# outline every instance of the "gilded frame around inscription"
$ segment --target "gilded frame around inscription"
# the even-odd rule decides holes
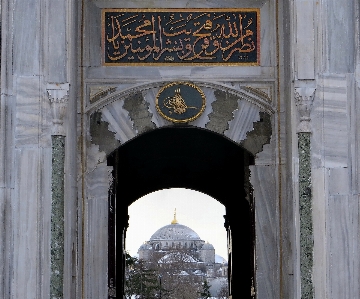
[[[260,65],[260,8],[206,8],[186,9],[175,8],[171,9],[102,9],[102,66],[237,66],[241,65],[254,66]]]
[[[159,114],[164,118],[175,123],[188,123],[198,118],[202,114],[205,109],[206,103],[206,98],[204,92],[199,87],[192,83],[188,82],[172,82],[162,87],[159,91],[156,97],[156,108]]]

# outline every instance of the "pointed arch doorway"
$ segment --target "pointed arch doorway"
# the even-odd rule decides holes
[[[251,188],[248,183],[247,166],[253,162],[253,156],[237,144],[225,137],[207,130],[189,126],[176,126],[165,127],[145,133],[131,140],[120,147],[108,156],[108,165],[113,166],[113,183],[109,195],[109,286],[116,286],[117,297],[122,298],[124,287],[124,256],[126,232],[128,224],[128,206],[142,196],[155,191],[168,188],[187,188],[202,192],[216,199],[225,206],[224,224],[228,235],[229,292],[230,298],[252,298],[251,290],[254,277],[254,218]]]

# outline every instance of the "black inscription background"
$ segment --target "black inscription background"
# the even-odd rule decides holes
[[[168,64],[177,63],[254,63],[258,63],[258,17],[258,11],[211,11],[201,12],[179,11],[174,12],[152,11],[134,11],[104,10],[103,23],[104,45],[104,64],[111,64],[164,63]]]
[[[191,86],[184,84],[177,84],[168,87],[164,89],[158,97],[158,107],[163,114],[164,115],[172,120],[179,121],[188,120],[194,117],[200,113],[203,107],[203,99],[201,95],[198,90]],[[182,113],[176,113],[176,106],[171,107],[171,98],[172,100],[177,93],[184,100],[186,107]]]

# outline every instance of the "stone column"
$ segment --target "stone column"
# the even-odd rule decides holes
[[[311,135],[310,115],[315,89],[313,88],[295,88],[295,99],[300,118],[299,124],[297,129],[298,139],[299,163],[299,205],[300,227],[300,264],[301,286],[301,299],[310,299],[314,298],[313,271],[313,260],[314,240],[313,236],[312,203],[311,159],[311,143],[310,139]]]
[[[64,296],[63,286],[64,266],[64,173],[65,151],[65,131],[63,125],[64,118],[68,101],[69,84],[48,84],[47,91],[51,106],[53,127],[52,130],[52,169],[51,188],[52,192],[51,213],[51,266],[50,289],[50,299],[62,299]]]

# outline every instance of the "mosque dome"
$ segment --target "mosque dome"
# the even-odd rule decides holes
[[[167,225],[159,229],[151,236],[150,241],[163,241],[167,240],[171,241],[190,240],[201,240],[197,233],[190,228],[184,225],[179,224],[176,219],[176,211],[174,214],[174,218],[170,225]]]
[[[197,233],[187,226],[176,223],[177,224],[173,224],[167,225],[159,229],[151,236],[150,241],[155,241],[172,240],[170,241],[177,240],[200,240],[200,238]]]

